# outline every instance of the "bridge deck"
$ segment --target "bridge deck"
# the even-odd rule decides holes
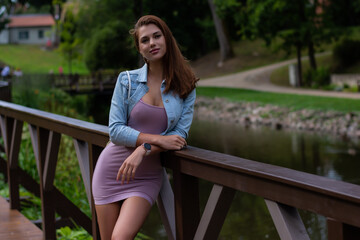
[[[18,211],[10,209],[9,204],[4,198],[0,197],[0,239],[14,240],[18,239],[37,240],[43,239],[43,234],[41,230],[37,227],[29,220]]]

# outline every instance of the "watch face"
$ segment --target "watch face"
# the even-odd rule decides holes
[[[144,143],[144,146],[147,151],[150,151],[151,149],[151,145],[148,143]]]

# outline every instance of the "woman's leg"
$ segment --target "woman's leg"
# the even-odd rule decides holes
[[[146,199],[139,197],[130,197],[124,201],[121,207],[119,216],[116,222],[113,232],[112,236],[112,240],[133,240],[140,229],[146,218],[151,208],[150,203]]]
[[[114,227],[119,216],[120,208],[121,206],[119,202],[115,202],[115,203],[106,204],[102,205],[95,205],[96,212],[101,238],[103,240],[110,240]]]

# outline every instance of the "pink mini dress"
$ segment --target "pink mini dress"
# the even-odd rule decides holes
[[[135,196],[141,197],[149,201],[152,206],[157,198],[161,187],[163,171],[160,161],[160,154],[154,154],[144,157],[135,174],[135,179],[123,184],[115,179],[121,165],[125,160],[134,150],[134,148],[117,145],[110,142],[103,150],[98,159],[94,172],[92,182],[92,191],[94,199],[96,205],[100,205],[107,204],[119,201]],[[143,133],[155,134],[159,134],[165,131],[167,127],[167,117],[165,108],[147,104],[140,100],[134,107],[131,112],[128,122],[129,126]]]

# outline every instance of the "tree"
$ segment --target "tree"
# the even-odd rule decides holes
[[[159,0],[143,0],[143,13],[155,15],[161,17],[167,24],[171,30],[179,45],[181,50],[186,57],[191,60],[194,60],[203,55],[218,47],[217,39],[211,12],[207,1],[201,0],[173,0],[169,1]]]
[[[69,67],[69,71],[71,75],[72,73],[72,61],[78,57],[79,57],[80,46],[80,42],[79,38],[76,37],[76,20],[71,8],[68,8],[66,11],[64,20],[62,24],[62,28],[60,36],[60,42],[59,49],[58,49],[62,54],[68,63]]]
[[[260,37],[265,40],[266,44],[270,45],[274,39],[279,38],[282,40],[282,48],[288,52],[295,47],[297,54],[299,86],[302,85],[301,51],[307,48],[312,68],[316,69],[315,52],[315,46],[325,42],[331,41],[336,35],[334,29],[328,27],[327,23],[322,21],[322,15],[318,14],[317,10],[320,5],[319,0],[299,0],[295,2],[284,0],[264,0],[260,1],[252,0],[248,0],[246,9],[244,13],[248,15],[248,21],[243,24],[243,28],[248,38]]]
[[[220,60],[218,64],[218,66],[222,66],[223,62],[228,59],[233,57],[234,55],[232,47],[225,30],[223,21],[218,17],[217,10],[213,0],[208,0],[209,7],[210,7],[215,27],[218,41],[219,42],[220,50]]]
[[[90,39],[86,40],[84,46],[84,58],[87,68],[93,72],[95,72],[101,69],[118,69],[119,67],[134,66],[136,63],[137,57],[136,51],[131,43],[132,39],[128,33],[128,26],[121,21],[108,22],[102,29],[95,32]]]
[[[5,6],[1,6],[0,4],[0,34],[1,32],[10,21],[9,20],[6,16],[6,8]]]

